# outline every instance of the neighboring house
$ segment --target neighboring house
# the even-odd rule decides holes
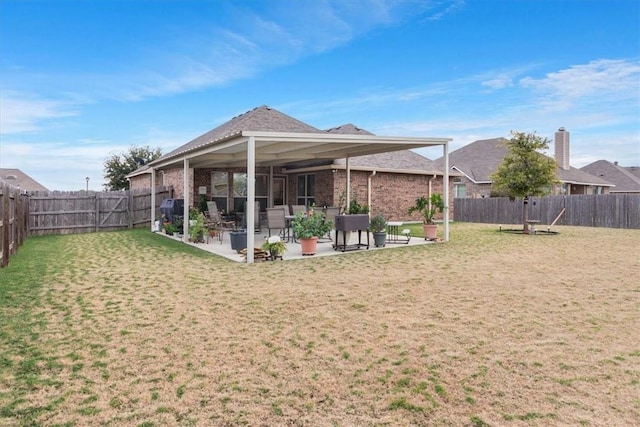
[[[128,175],[132,189],[149,188],[153,170],[156,185],[173,186],[174,197],[188,200],[190,206],[197,205],[201,197],[216,201],[219,209],[226,212],[244,213],[248,192],[247,182],[248,140],[255,137],[255,199],[263,213],[268,206],[287,204],[330,206],[346,206],[348,201],[355,199],[362,204],[370,204],[372,212],[381,213],[391,220],[420,219],[408,217],[407,211],[416,198],[431,191],[444,193],[443,172],[434,169],[430,160],[409,149],[446,144],[450,139],[432,138],[388,137],[378,136],[349,124],[326,130],[320,130],[267,106],[261,106],[240,115],[153,161]],[[188,173],[184,168],[185,158],[189,162]],[[189,192],[185,198],[184,188]]]
[[[0,168],[0,181],[4,182],[8,184],[19,188],[23,191],[29,192],[36,191],[48,191],[48,189],[23,172],[19,169]]]
[[[583,171],[606,180],[615,185],[615,186],[608,191],[611,193],[640,193],[640,175],[634,174],[633,169],[639,169],[637,168],[630,168],[619,166],[617,162],[613,163],[605,160],[599,160],[581,168],[579,168]]]
[[[453,177],[453,198],[475,197],[490,197],[492,189],[491,175],[496,171],[508,152],[505,138],[493,138],[495,139],[478,140],[450,153],[449,158],[450,169],[462,175]],[[553,189],[553,194],[605,194],[614,186],[609,181],[576,168],[569,166],[569,133],[562,128],[555,135],[555,158],[557,165],[556,174],[560,184]],[[440,158],[434,161],[434,168],[441,170],[444,166],[444,160]]]

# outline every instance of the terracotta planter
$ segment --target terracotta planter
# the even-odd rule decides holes
[[[425,236],[425,240],[434,240],[437,236],[437,228],[438,228],[437,224],[424,224],[423,227],[424,234]]]
[[[299,239],[300,242],[302,255],[312,255],[316,254],[318,237],[313,237],[309,239]]]

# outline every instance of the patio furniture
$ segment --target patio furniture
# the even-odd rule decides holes
[[[203,215],[205,215],[205,225],[209,231],[216,230],[216,234],[221,244],[223,239],[224,231],[230,231],[235,230],[235,221],[224,220],[218,209],[215,201],[207,202],[208,211]]]
[[[306,212],[307,210],[307,209],[305,205],[291,205],[291,215],[295,216],[297,212],[303,211]]]
[[[369,216],[366,214],[357,214],[353,215],[337,215],[335,218],[335,222],[336,236],[334,249],[344,252],[348,250],[356,250],[365,247],[369,250],[369,235],[368,231],[369,225]],[[347,244],[347,233],[353,231],[358,231],[358,243],[354,244]],[[367,240],[366,244],[362,242],[362,232],[366,234]]]
[[[261,230],[260,213],[260,202],[255,200],[254,209],[254,232],[258,234]],[[247,220],[246,210],[247,206],[247,202],[245,200],[244,207],[244,212],[242,215],[242,229],[248,229]]]
[[[272,208],[266,208],[267,220],[268,236],[271,237],[271,230],[278,230],[278,234],[283,241],[290,241],[290,227],[286,218],[285,211],[284,207],[276,207]]]
[[[410,229],[403,229],[400,233],[400,227],[403,227],[403,222],[398,222],[389,221],[387,224],[387,234],[386,243],[393,243],[408,244],[411,237],[410,233]]]

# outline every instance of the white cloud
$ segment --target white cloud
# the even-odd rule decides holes
[[[609,59],[598,59],[585,64],[577,65],[558,71],[549,73],[542,78],[525,77],[518,82],[524,88],[533,90],[543,101],[548,108],[565,109],[574,107],[577,102],[592,97],[597,97],[598,103],[628,102],[632,101],[637,103],[640,98],[640,64],[637,60]]]
[[[76,107],[68,102],[34,97],[20,92],[9,90],[0,90],[0,134],[10,134],[14,133],[35,131],[39,129],[42,122],[51,119],[63,117],[73,116],[77,114]]]

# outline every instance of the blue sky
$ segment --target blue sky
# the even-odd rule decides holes
[[[640,2],[636,0],[432,0],[316,0],[228,1],[74,0],[70,1],[0,0],[0,168],[19,168],[50,189],[76,190],[85,188],[85,177],[90,177],[90,189],[102,190],[105,158],[137,146],[160,147],[164,154],[243,112],[265,104],[321,129],[352,123],[379,135],[452,137],[451,151],[478,139],[509,136],[511,130],[534,132],[550,139],[560,126],[571,132],[571,164],[577,168],[601,158],[628,166],[640,164]],[[420,153],[434,159],[442,153],[426,151]]]

